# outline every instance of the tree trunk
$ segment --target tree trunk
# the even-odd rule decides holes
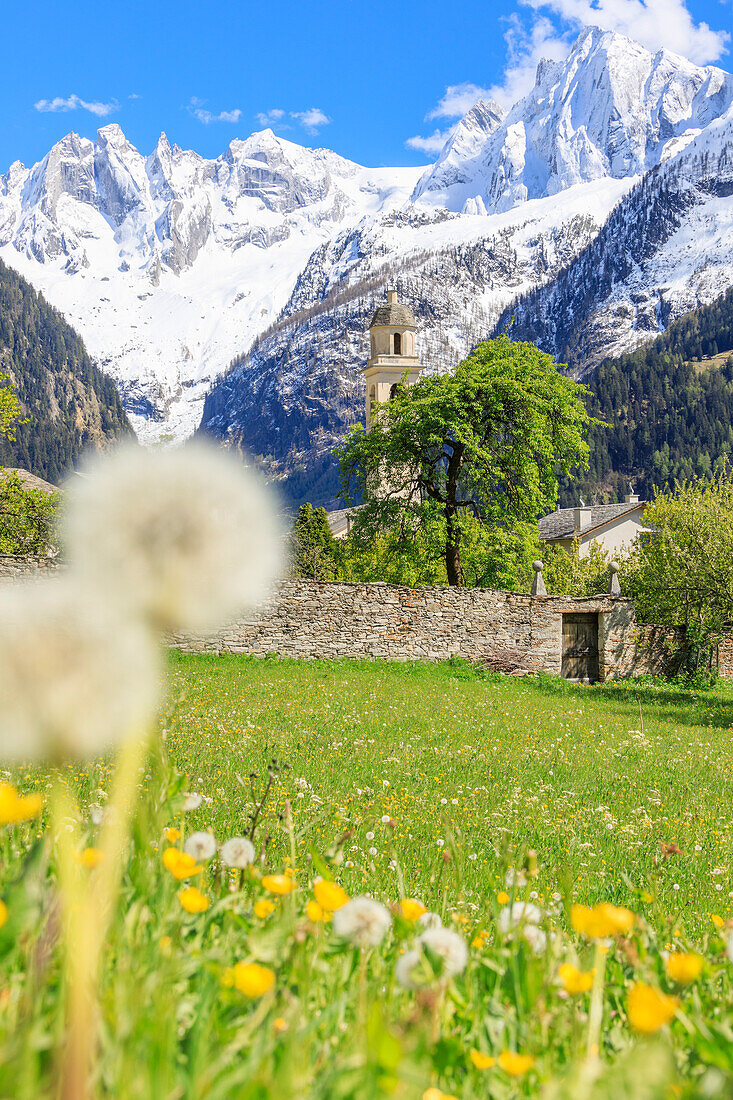
[[[460,557],[460,538],[461,534],[457,509],[449,504],[446,508],[446,517],[447,533],[445,559],[447,578],[450,586],[463,586],[464,580]]]

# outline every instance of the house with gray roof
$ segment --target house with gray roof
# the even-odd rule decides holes
[[[539,520],[540,537],[543,542],[559,545],[569,552],[577,540],[579,556],[583,558],[588,556],[593,542],[609,553],[610,557],[615,558],[627,553],[641,532],[647,531],[643,519],[646,502],[631,492],[623,503],[587,506],[583,502],[577,507],[559,509]]]

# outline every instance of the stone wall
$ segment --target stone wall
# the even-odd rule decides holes
[[[49,575],[57,571],[62,565],[59,559],[42,556],[24,556],[0,555],[0,579],[21,579],[36,576]]]
[[[188,652],[235,653],[313,658],[381,658],[395,660],[444,660],[456,655],[508,672],[546,671],[560,675],[562,666],[562,614],[589,611],[599,615],[599,678],[673,672],[685,649],[682,629],[637,625],[631,601],[610,595],[582,598],[530,595],[484,589],[423,586],[414,589],[381,583],[351,584],[288,580],[253,615],[238,619],[216,634],[205,636],[178,636],[171,639],[172,645]],[[58,559],[0,556],[0,582],[52,574],[64,566]],[[720,675],[733,679],[733,634],[726,636],[719,646]]]
[[[599,678],[661,671],[668,666],[675,639],[665,628],[637,628],[632,602],[623,598],[608,596],[577,598],[528,595],[483,589],[422,586],[414,589],[380,583],[350,584],[289,580],[253,615],[237,620],[215,635],[174,637],[171,644],[187,652],[234,653],[319,658],[366,658],[443,660],[455,655],[516,671],[544,671],[560,674],[562,665],[562,615],[571,612],[593,612],[599,615]]]

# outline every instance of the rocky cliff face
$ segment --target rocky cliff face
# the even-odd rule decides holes
[[[596,238],[552,283],[521,297],[499,320],[497,330],[513,316],[514,338],[533,340],[583,376],[605,357],[621,354],[660,334],[675,318],[715,299],[733,284],[733,111],[716,121],[678,155],[652,170],[618,203]]]

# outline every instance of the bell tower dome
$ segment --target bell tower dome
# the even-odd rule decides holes
[[[417,326],[415,318],[409,306],[399,303],[396,289],[387,289],[387,303],[377,307],[370,324],[370,357],[365,371],[366,385],[366,431],[371,429],[375,404],[388,402],[393,395],[397,384],[404,379],[409,384],[416,382],[421,370],[421,365],[415,353],[415,336]]]

